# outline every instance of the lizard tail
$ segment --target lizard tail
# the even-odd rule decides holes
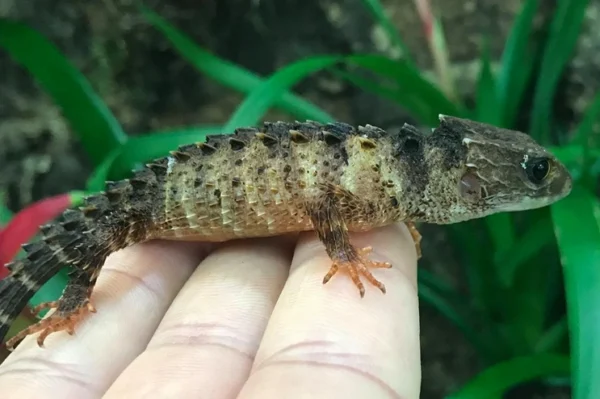
[[[85,245],[85,235],[76,232],[78,228],[86,227],[85,218],[83,212],[75,210],[67,210],[57,222],[41,226],[42,240],[23,245],[26,256],[5,266],[10,270],[10,275],[0,281],[0,340],[4,340],[10,326],[36,292],[67,263],[71,263],[81,257],[80,249]]]
[[[152,230],[154,203],[145,199],[162,200],[156,195],[158,186],[157,175],[147,168],[134,174],[131,179],[115,182],[107,182],[106,191],[84,199],[84,205],[78,209],[69,209],[53,222],[41,227],[41,240],[23,245],[26,256],[7,265],[10,275],[0,281],[0,342],[4,342],[7,333],[11,325],[33,296],[48,280],[59,272],[62,267],[69,266],[72,275],[84,273],[90,281],[94,280],[109,254],[132,244],[146,240]]]
[[[39,241],[23,245],[26,256],[7,265],[10,272],[9,276],[0,281],[0,341],[3,341],[12,323],[36,292],[63,267],[68,264],[77,267],[85,254],[89,256],[90,252],[98,249],[97,240],[90,240],[90,235],[85,232],[91,228],[91,217],[85,215],[93,210],[89,206],[80,210],[66,210],[57,221],[40,227],[42,236]]]

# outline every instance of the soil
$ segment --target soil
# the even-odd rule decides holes
[[[82,2],[70,0],[0,0],[0,17],[21,21],[35,28],[52,41],[87,78],[129,134],[134,135],[157,129],[225,122],[242,97],[199,73],[173,50],[168,43],[139,13],[133,0]],[[398,55],[399,51],[384,38],[360,0],[323,0],[310,2],[299,0],[173,0],[144,2],[205,48],[260,75],[266,75],[295,60],[317,54],[363,52]],[[59,110],[25,70],[0,51],[0,192],[5,192],[7,205],[16,210],[40,198],[83,187],[92,167]],[[507,35],[522,4],[520,0],[435,0],[432,9],[440,16],[446,35],[452,72],[460,95],[468,100],[473,98],[480,54],[486,36],[494,62],[499,60]],[[423,305],[421,314],[423,377],[422,398],[440,398],[458,388],[479,372],[482,366],[475,351],[455,327],[431,308]],[[295,90],[341,120],[356,124],[368,123],[389,129],[413,120],[402,110],[390,102],[352,87],[327,73],[318,73],[297,86]],[[600,15],[600,0],[591,0],[579,43],[562,81],[556,105],[561,124],[571,126],[578,121],[600,86],[597,70],[600,65],[600,37],[595,29]],[[432,72],[432,60],[413,1],[382,1],[419,67],[428,73]],[[458,268],[449,248],[442,230],[429,226],[425,231],[425,246],[437,246],[435,251],[424,250],[423,267],[448,276],[460,284]],[[539,387],[511,397],[570,397],[557,389],[548,392]],[[551,15],[555,1],[543,0],[536,22],[538,27]],[[294,119],[288,115],[273,110],[267,119]]]

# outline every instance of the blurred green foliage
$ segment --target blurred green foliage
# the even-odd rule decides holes
[[[200,126],[128,137],[86,81],[52,45],[34,31],[18,23],[0,20],[0,45],[29,70],[60,106],[97,168],[87,184],[90,191],[102,190],[105,180],[125,178],[130,170],[183,144],[203,140],[207,134],[231,132],[235,127],[257,124],[270,108],[279,108],[300,120],[331,121],[332,117],[312,103],[292,93],[293,86],[315,72],[327,70],[358,87],[391,100],[425,126],[436,126],[439,113],[466,117],[510,128],[525,130],[521,120],[536,139],[549,147],[568,165],[576,179],[573,194],[551,207],[517,214],[504,214],[450,226],[450,239],[459,250],[468,288],[468,297],[440,278],[421,268],[419,272],[419,294],[422,300],[432,306],[456,324],[478,351],[488,368],[450,397],[454,399],[473,398],[501,398],[503,392],[523,382],[570,374],[574,399],[600,398],[600,380],[593,376],[600,368],[599,327],[600,280],[598,246],[600,242],[599,203],[594,191],[599,168],[600,152],[594,133],[600,119],[600,94],[595,100],[579,125],[569,135],[559,131],[553,122],[552,107],[559,79],[574,49],[588,0],[559,1],[546,38],[533,36],[533,20],[539,5],[537,0],[526,0],[510,32],[498,67],[494,69],[487,45],[481,55],[479,80],[474,107],[466,107],[460,99],[450,98],[438,83],[424,76],[413,64],[409,52],[378,0],[364,0],[365,7],[389,36],[390,42],[400,50],[398,59],[366,54],[316,56],[292,63],[265,78],[222,59],[202,48],[160,16],[145,7],[140,11],[151,24],[169,40],[174,49],[201,73],[247,96],[224,126]],[[443,59],[443,37],[431,37],[431,48],[436,60]],[[55,297],[60,293],[55,286],[42,291],[40,296]],[[449,79],[443,63],[436,68],[439,79]],[[533,106],[530,112],[521,106],[532,95]]]

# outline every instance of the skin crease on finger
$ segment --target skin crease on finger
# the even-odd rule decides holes
[[[420,359],[418,304],[416,285],[416,252],[410,234],[404,225],[395,225],[352,236],[353,242],[359,246],[373,245],[372,259],[389,261],[395,266],[391,269],[380,269],[373,272],[375,277],[385,282],[387,290],[385,296],[373,286],[367,286],[365,297],[361,299],[355,287],[346,276],[335,275],[325,287],[320,283],[330,262],[311,234],[301,237],[292,265],[291,273],[270,319],[249,378],[241,392],[239,399],[299,398],[304,397],[349,398],[395,398],[410,399],[419,397],[421,373]]]
[[[168,306],[206,253],[206,248],[196,243],[177,243],[160,241],[131,247],[111,255],[101,273],[92,298],[98,312],[80,323],[73,336],[63,333],[52,334],[45,342],[45,348],[38,348],[36,341],[37,335],[27,337],[0,367],[0,398],[7,399],[49,398],[74,399],[99,398],[127,365],[145,348]]]

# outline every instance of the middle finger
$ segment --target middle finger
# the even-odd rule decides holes
[[[201,396],[217,399],[235,397],[248,376],[254,356],[271,313],[287,277],[294,243],[285,238],[242,241],[226,244],[207,257],[185,285],[169,309],[145,352],[141,354],[117,380],[104,398],[188,397]]]

